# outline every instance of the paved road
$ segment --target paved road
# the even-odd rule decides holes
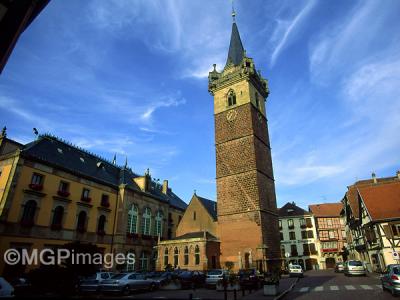
[[[322,270],[318,271],[309,271],[305,273],[305,277],[299,280],[293,290],[284,297],[285,300],[292,299],[300,300],[307,299],[311,300],[316,299],[320,300],[325,299],[355,300],[360,299],[365,300],[374,299],[393,299],[389,292],[382,290],[379,278],[376,274],[370,274],[366,277],[347,277],[340,273],[336,273],[332,270]]]

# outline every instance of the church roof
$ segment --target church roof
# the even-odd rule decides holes
[[[229,49],[226,65],[230,64],[228,63],[233,63],[234,65],[238,65],[241,63],[244,56],[244,50],[236,22],[233,22],[232,26],[232,30]]]
[[[184,234],[185,235],[178,236],[172,239],[173,240],[189,239],[192,238],[200,238],[204,237],[204,231],[201,231],[197,232],[192,232]],[[206,238],[209,239],[217,239],[216,237],[207,231],[206,232]]]
[[[196,196],[202,204],[206,209],[209,214],[211,215],[215,222],[217,219],[217,202],[204,198],[200,197],[196,195]]]

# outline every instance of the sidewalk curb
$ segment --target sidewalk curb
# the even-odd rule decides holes
[[[299,278],[297,277],[295,282],[286,290],[281,293],[281,294],[277,296],[272,300],[278,300],[282,298],[289,292],[292,290],[299,280]]]

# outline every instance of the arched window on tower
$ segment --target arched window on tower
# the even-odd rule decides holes
[[[260,108],[260,104],[259,95],[256,91],[255,96],[255,103],[257,108]]]
[[[175,247],[174,250],[174,268],[176,268],[179,264],[179,252],[177,247]]]
[[[150,235],[151,229],[151,212],[150,208],[146,207],[144,210],[142,217],[142,232],[140,232],[144,235]]]
[[[127,233],[132,234],[132,233],[136,234],[138,232],[137,228],[138,224],[138,207],[134,204],[133,203],[129,211],[128,212],[127,229]]]
[[[155,220],[155,232],[156,236],[160,236],[161,238],[163,231],[163,215],[162,211],[158,211]]]
[[[232,90],[230,90],[228,94],[228,106],[231,106],[236,105],[236,95],[234,91]]]
[[[195,250],[195,264],[198,265],[200,264],[200,250],[198,245],[196,245]]]
[[[164,266],[167,266],[169,263],[169,255],[168,248],[165,248],[164,253]]]
[[[189,248],[186,246],[184,249],[184,265],[188,265],[189,263]]]

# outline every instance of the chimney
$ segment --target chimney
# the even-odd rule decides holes
[[[396,173],[398,179],[400,180],[400,171],[399,169]]]
[[[168,188],[168,180],[164,180],[163,182],[162,191],[163,194],[167,194]]]
[[[373,183],[376,184],[377,182],[376,174],[373,172],[372,175]]]

